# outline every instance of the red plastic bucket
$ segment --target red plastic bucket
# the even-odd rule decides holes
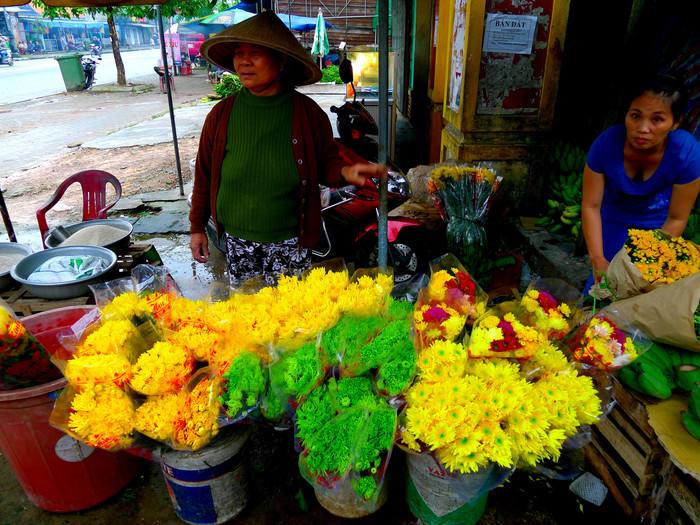
[[[48,421],[57,393],[67,384],[63,378],[49,383],[29,388],[0,392],[0,450],[6,457],[29,500],[39,508],[52,512],[71,512],[87,508],[102,502],[117,493],[133,479],[139,471],[142,460],[124,453],[112,453],[90,447],[81,443],[50,426]],[[25,317],[22,321],[28,330],[52,353],[59,348],[57,336],[61,329],[70,326],[95,307],[67,307]]]

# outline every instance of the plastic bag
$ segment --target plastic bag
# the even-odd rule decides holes
[[[171,445],[174,449],[195,451],[209,443],[213,437],[217,435],[219,428],[218,419],[221,407],[219,399],[222,388],[222,379],[206,367],[197,371],[188,384],[180,393],[178,399],[178,409],[174,424],[173,440]]]
[[[55,404],[49,420],[51,425],[90,446],[112,451],[128,448],[133,442],[134,418],[135,414],[133,401],[125,391],[111,384],[97,384],[88,386],[80,392],[69,386],[64,389]]]
[[[465,326],[470,326],[485,311],[488,297],[455,257],[451,254],[447,254],[431,263],[431,277],[428,286],[420,292],[414,311],[414,328],[416,335],[416,343],[419,350],[428,346],[435,340],[457,340],[463,332]]]
[[[410,452],[406,457],[408,470],[407,483],[407,499],[410,510],[425,525],[461,525],[465,523],[476,523],[485,509],[488,492],[504,483],[513,471],[491,464],[474,473],[464,474],[449,471],[430,453],[415,454]]]
[[[299,462],[301,475],[313,486],[320,503],[329,511],[340,516],[355,517],[366,515],[377,509],[385,501],[384,481],[391,454],[396,427],[396,410],[385,404],[371,407],[359,405],[342,411],[319,428],[313,439],[313,444],[302,452]]]
[[[474,166],[458,165],[438,165],[431,173],[429,189],[436,205],[447,222],[447,242],[448,250],[455,254],[473,274],[480,275],[483,268],[488,241],[485,228],[493,198],[500,187],[503,178],[495,175],[494,170],[484,164]]]
[[[49,354],[41,343],[27,331],[21,321],[17,320],[12,312],[4,307],[4,303],[0,303],[0,390],[7,390],[19,388],[25,388],[52,381],[61,377],[61,372],[51,363]]]

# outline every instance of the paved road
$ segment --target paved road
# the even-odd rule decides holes
[[[65,92],[65,88],[57,61],[51,57],[44,59],[18,60],[13,67],[4,65],[0,66],[0,105],[24,101]],[[127,80],[145,76],[153,73],[153,66],[156,65],[159,53],[158,49],[143,50],[122,52],[122,57],[125,65]],[[106,84],[116,82],[116,69],[112,52],[104,51],[102,62],[98,67],[96,74],[96,84]]]

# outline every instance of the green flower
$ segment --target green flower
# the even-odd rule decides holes
[[[266,382],[260,359],[256,354],[245,352],[236,357],[223,377],[227,382],[220,400],[227,414],[231,417],[236,417],[243,410],[255,406],[264,390]]]

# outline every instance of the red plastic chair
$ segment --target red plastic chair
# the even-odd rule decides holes
[[[68,187],[75,183],[79,183],[82,187],[83,197],[83,221],[106,218],[107,213],[121,198],[122,191],[121,184],[115,176],[102,170],[85,170],[72,175],[62,182],[53,195],[42,207],[37,210],[36,215],[43,244],[46,248],[45,240],[48,229],[46,218],[46,213],[57,204],[64,194]],[[116,194],[116,198],[112,203],[106,204],[106,189],[108,183],[114,187]]]

